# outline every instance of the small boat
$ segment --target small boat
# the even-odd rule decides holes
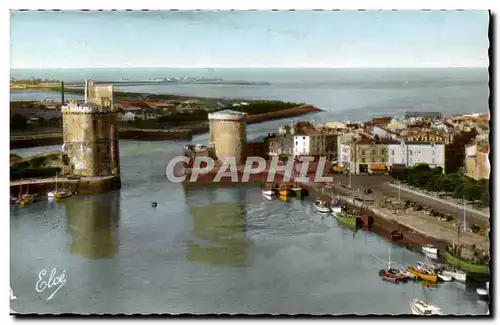
[[[438,248],[436,246],[429,244],[422,246],[422,250],[424,253],[437,255],[438,253]]]
[[[442,311],[439,307],[436,306],[419,299],[412,299],[409,303],[411,310],[414,315],[421,315],[425,316],[436,315],[444,315]]]
[[[61,199],[66,198],[72,196],[72,193],[69,191],[64,189],[62,190],[58,190],[56,193],[55,192],[53,197],[56,199]]]
[[[339,212],[332,211],[332,212],[334,216],[338,221],[338,222],[351,228],[357,229],[357,218],[354,216],[342,211],[337,211]]]
[[[489,294],[487,289],[485,288],[478,288],[477,287],[476,292],[480,297],[487,297],[488,295]]]
[[[306,193],[304,189],[299,186],[300,187],[293,187],[291,188],[291,192],[293,193],[295,197],[300,198],[304,197]]]
[[[391,255],[392,247],[390,247],[389,250],[388,264],[388,268],[379,270],[379,274],[383,279],[388,278],[393,278],[397,280],[393,281],[395,283],[403,282],[407,282],[409,278],[401,274],[400,270],[392,268],[391,267]]]
[[[290,195],[291,194],[291,190],[288,188],[279,188],[279,190],[278,191],[280,196],[285,196],[285,197]]]
[[[330,213],[331,211],[331,209],[329,205],[325,202],[320,200],[316,200],[313,205],[314,209],[319,212],[322,213]]]
[[[268,196],[273,196],[275,195],[275,191],[270,189],[263,189],[262,192],[263,195]]]
[[[402,281],[402,280],[396,277],[392,277],[384,274],[381,275],[382,280],[390,282],[397,284],[401,283]]]
[[[390,235],[392,240],[395,241],[401,240],[403,237],[403,235],[401,231],[397,230],[396,230],[392,232],[391,233]]]
[[[467,274],[464,272],[460,270],[456,269],[446,269],[448,270],[444,270],[440,273],[443,275],[447,275],[450,276],[457,281],[462,282],[466,282]]]
[[[15,197],[10,197],[10,204],[13,204],[18,203],[19,199]]]
[[[437,275],[431,271],[429,270],[424,269],[416,268],[409,266],[407,269],[408,272],[415,275],[418,278],[426,281],[433,282],[437,282]]]
[[[263,196],[265,199],[270,201],[274,199],[275,197],[274,193],[273,195],[262,194],[264,195]]]
[[[66,198],[72,195],[73,194],[69,191],[65,189],[58,189],[58,174],[56,174],[56,186],[55,190],[51,191],[50,190],[47,194],[48,199],[61,199]]]

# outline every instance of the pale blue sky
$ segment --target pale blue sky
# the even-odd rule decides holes
[[[403,66],[407,67],[432,66],[488,66],[488,31],[489,17],[487,11],[371,11],[359,12],[353,11],[234,12],[11,12],[11,68],[72,68],[111,67],[330,67]]]

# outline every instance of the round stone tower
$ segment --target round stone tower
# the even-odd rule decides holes
[[[63,116],[63,153],[69,174],[77,176],[120,176],[119,166],[118,139],[116,124],[116,112],[113,107],[112,91],[112,86],[100,87],[102,88],[100,92],[95,89],[92,83],[87,83],[86,87],[84,103],[71,102],[66,105],[61,107],[61,112]],[[104,90],[109,90],[106,94],[102,94]],[[99,97],[92,96],[99,93]]]
[[[247,142],[246,135],[246,128],[247,114],[241,112],[230,110],[224,110],[207,115],[210,122],[210,130],[209,145],[213,146],[218,160],[223,160],[226,158],[236,157],[236,164],[241,164],[245,162],[246,154],[246,146]]]

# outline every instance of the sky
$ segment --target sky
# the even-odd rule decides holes
[[[485,67],[489,65],[488,52],[489,42],[488,37],[489,15],[487,11],[281,11],[168,12],[132,12],[30,11],[26,12],[12,11],[11,16],[11,68],[187,67],[329,67],[333,68],[352,67]]]

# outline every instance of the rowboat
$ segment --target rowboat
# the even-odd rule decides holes
[[[436,246],[429,244],[422,246],[422,250],[424,253],[436,255],[438,254],[438,248]]]
[[[330,213],[331,211],[331,209],[329,205],[325,202],[320,200],[316,200],[313,205],[313,208],[317,211],[321,213]]]
[[[409,303],[411,310],[414,315],[421,315],[425,316],[436,315],[444,315],[442,311],[439,307],[436,306],[419,299],[412,299]]]
[[[412,274],[413,274],[420,279],[431,282],[437,282],[437,275],[429,270],[419,269],[409,266],[407,269],[408,272]]]

